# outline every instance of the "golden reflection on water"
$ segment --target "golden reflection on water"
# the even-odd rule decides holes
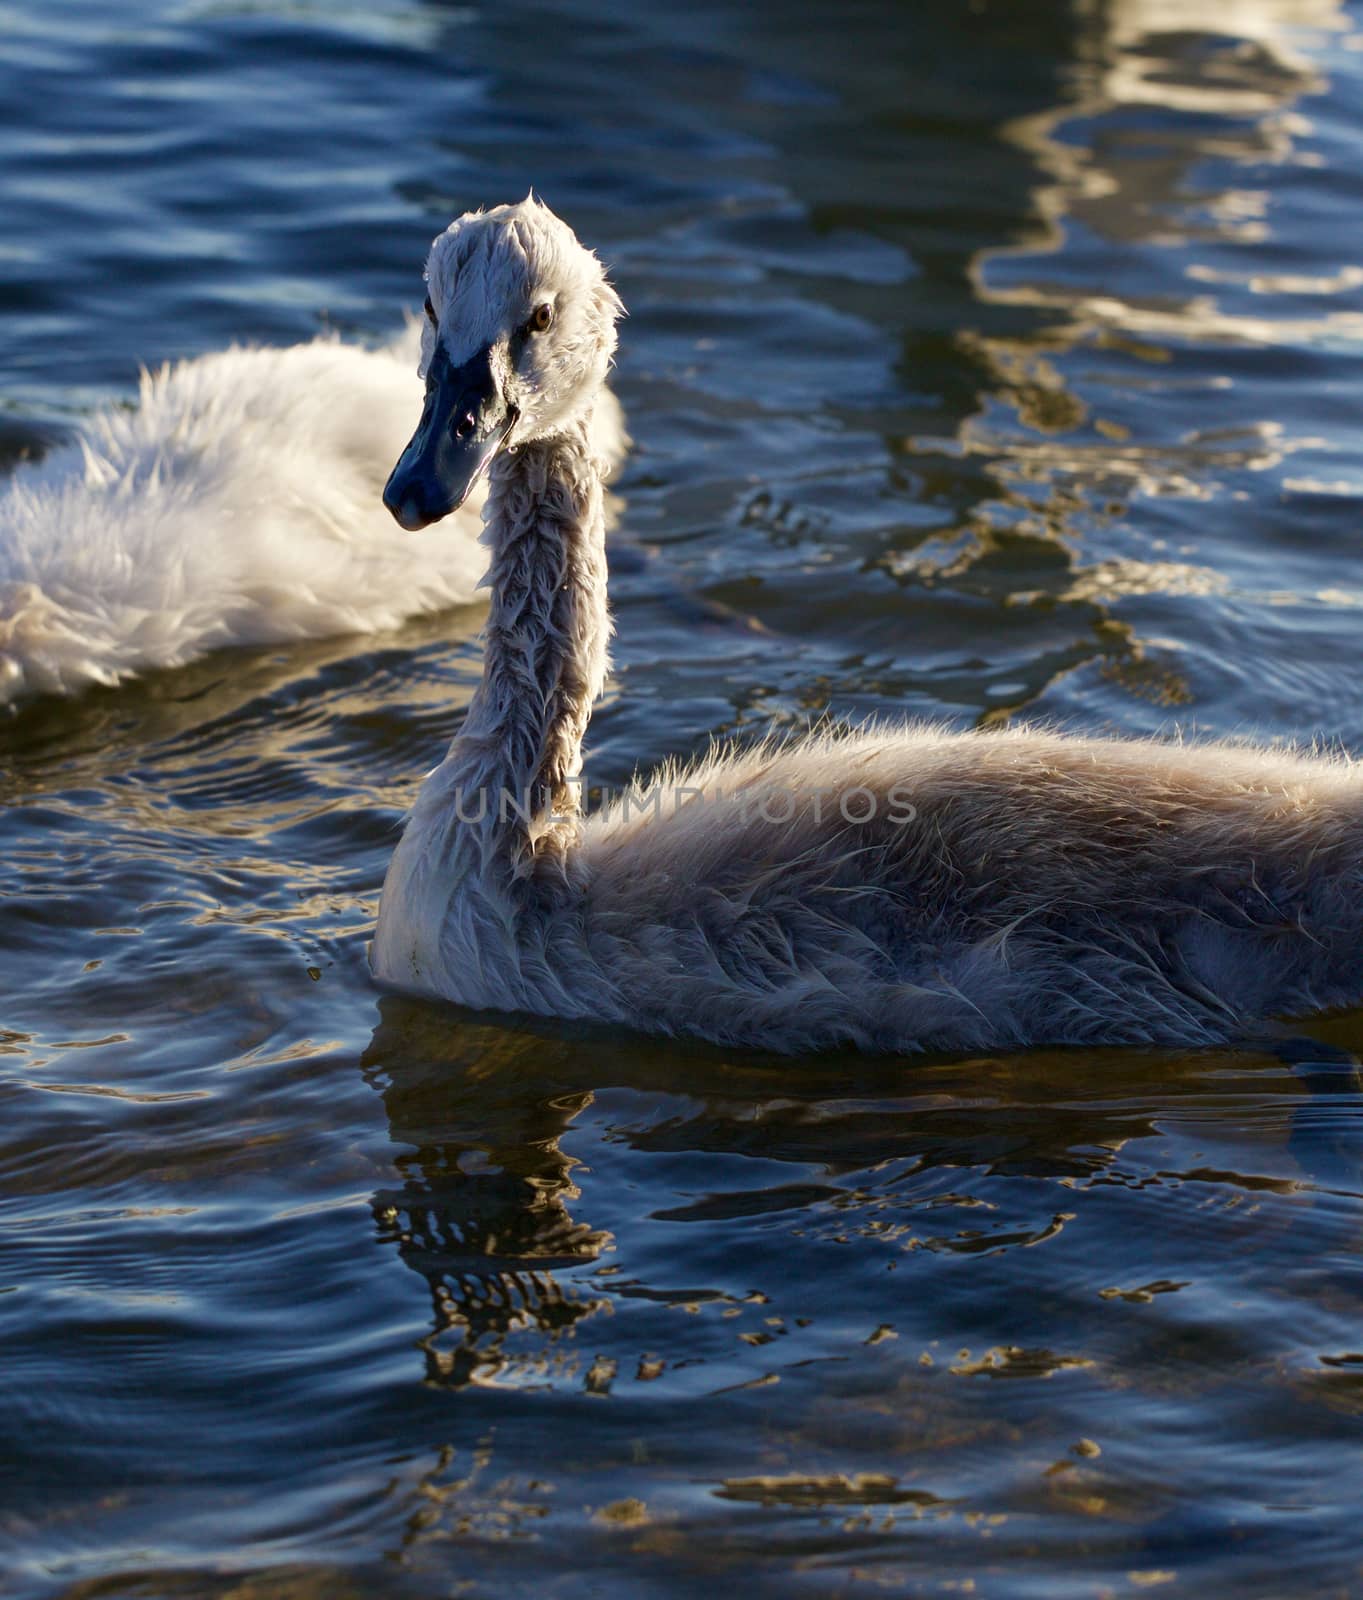
[[[1084,604],[1100,646],[1102,678],[1132,696],[1172,709],[1196,705],[1199,695],[1170,650],[1154,649],[1113,610],[1132,596],[1213,594],[1229,587],[1227,575],[1156,540],[1129,555],[1086,560],[1085,546],[1140,516],[1138,501],[1225,499],[1238,474],[1273,472],[1291,453],[1318,440],[1293,436],[1280,415],[1172,436],[1134,436],[1131,426],[1102,413],[1099,393],[1203,389],[1212,415],[1235,379],[1215,372],[1217,348],[1301,349],[1360,340],[1363,311],[1313,311],[1285,302],[1281,314],[1224,308],[1212,290],[1227,283],[1285,300],[1347,292],[1363,282],[1352,264],[1322,275],[1227,268],[1225,250],[1265,240],[1274,224],[1269,193],[1236,186],[1229,175],[1265,162],[1282,167],[1319,160],[1304,145],[1313,128],[1296,106],[1328,86],[1309,44],[1349,27],[1341,0],[1270,0],[1220,5],[1207,0],[1089,0],[1077,7],[1076,58],[1063,101],[1012,121],[1002,132],[1041,175],[1032,192],[1033,219],[1018,240],[982,248],[968,267],[977,298],[985,307],[1033,312],[1025,332],[962,330],[958,340],[988,375],[980,409],[962,423],[956,441],[925,436],[906,440],[907,456],[927,460],[946,451],[987,460],[1000,494],[977,505],[966,524],[886,560],[902,579],[971,583],[1000,547],[1024,539],[1054,543],[1072,579],[1010,594],[1012,606]],[[1035,696],[999,697],[984,720],[1006,720]],[[1181,376],[1177,357],[1191,346],[1203,355],[1195,377]],[[1221,176],[1219,189],[1204,186],[1209,162]]]
[[[914,1583],[913,1546],[892,1543],[931,1523],[939,1572],[963,1577],[991,1561],[1043,1560],[1052,1540],[1096,1539],[1113,1560],[1128,1529],[1133,1556],[1172,1510],[1169,1487],[1130,1467],[1134,1420],[1121,1407],[1192,1406],[1208,1418],[1251,1388],[1279,1403],[1347,1419],[1360,1412],[1360,1359],[1344,1332],[1363,1311],[1357,1285],[1336,1274],[1297,1299],[1339,1343],[1280,1356],[1260,1332],[1208,1310],[1208,1271],[1241,1285],[1249,1308],[1263,1304],[1258,1282],[1303,1249],[1352,1248],[1354,1222],[1333,1209],[1329,1177],[1356,1198],[1363,1174],[1344,1122],[1333,1169],[1321,1141],[1334,1096],[1359,1094],[1359,1015],[1322,1020],[1317,1042],[1286,1034],[1255,1049],[1201,1053],[1059,1052],[910,1064],[833,1056],[800,1064],[582,1029],[468,1017],[415,1001],[387,999],[362,1069],[387,1110],[398,1179],[372,1198],[378,1234],[427,1285],[432,1305],[420,1357],[427,1384],[445,1390],[515,1388],[621,1406],[618,1423],[564,1441],[540,1476],[497,1432],[441,1449],[414,1486],[401,1559],[419,1573],[453,1540],[477,1548],[556,1539],[647,1584],[668,1563],[694,1581],[788,1549],[855,1562],[861,1539],[881,1583]],[[1051,1339],[951,1339],[952,1303],[1005,1296],[1008,1282],[1050,1307]],[[661,1230],[682,1227],[681,1263],[692,1241],[736,1221],[760,1222],[780,1238],[708,1283],[649,1243]],[[839,1256],[857,1274],[935,1262],[933,1279],[906,1280],[894,1321],[843,1327]],[[655,1328],[641,1344],[630,1319],[641,1305],[680,1318],[675,1348]],[[592,1170],[627,1151],[643,1212],[621,1211],[621,1170]],[[1114,1249],[1116,1216],[1140,1214],[1150,1238]],[[913,1284],[951,1282],[939,1312],[917,1302]],[[1015,1463],[999,1482],[984,1463]],[[1166,1570],[1131,1558],[1134,1574]]]

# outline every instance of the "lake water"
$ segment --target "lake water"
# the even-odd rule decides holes
[[[697,1596],[1337,1597],[1363,1593],[1363,1260],[1362,1017],[1326,1019],[1271,1053],[1055,1052],[972,1060],[776,1059],[476,1016],[379,995],[365,949],[397,821],[449,736],[479,670],[475,607],[382,636],[229,654],[76,700],[33,703],[0,727],[0,1590],[18,1599]],[[1025,715],[1088,730],[1245,732],[1362,747],[1363,13],[1333,0],[693,0],[506,0],[502,3],[0,2],[0,459],[42,450],[95,406],[133,394],[138,365],[249,342],[387,338],[420,300],[425,244],[456,211],[537,190],[608,260],[629,307],[616,379],[637,445],[623,477],[615,675],[590,737],[589,776],[616,785],[639,764],[820,715],[910,711],[964,727]]]

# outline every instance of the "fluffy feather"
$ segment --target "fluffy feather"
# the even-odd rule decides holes
[[[569,275],[562,264],[561,224],[528,202],[454,224],[461,257],[481,263],[470,295],[511,283],[507,304],[478,305],[474,327],[495,345],[539,293],[581,296],[577,326],[594,325],[598,357],[544,415],[528,402],[513,451],[495,461],[487,521],[493,595],[482,684],[447,758],[424,784],[384,884],[373,966],[384,982],[480,1007],[592,1019],[791,1052],[846,1044],[888,1050],[1001,1048],[1047,1042],[1188,1045],[1228,1039],[1255,1021],[1363,999],[1363,770],[1343,758],[1234,745],[1084,739],[1027,729],[963,735],[923,726],[873,727],[747,750],[719,749],[693,769],[666,769],[596,815],[583,817],[575,790],[583,733],[606,670],[607,617],[600,481],[587,418],[614,341],[613,313],[599,291],[600,268],[585,250]],[[550,338],[523,354],[511,381],[532,397],[558,356]]]
[[[71,693],[149,669],[179,666],[218,647],[371,632],[472,599],[484,564],[475,547],[483,490],[443,527],[417,537],[396,530],[379,501],[382,485],[420,397],[416,324],[396,344],[373,352],[326,338],[285,349],[234,348],[143,375],[136,407],[108,409],[89,419],[78,439],[34,465],[21,466],[0,494],[0,704],[40,693]],[[619,411],[612,401],[599,422],[602,452],[617,462],[625,446]]]

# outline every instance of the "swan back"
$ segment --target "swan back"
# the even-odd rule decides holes
[[[1363,923],[1363,772],[1347,759],[1237,745],[1073,738],[1029,728],[963,735],[930,727],[867,728],[744,751],[720,751],[693,768],[670,768],[585,822],[575,866],[594,934],[589,952],[565,938],[562,959],[612,971],[609,997],[595,984],[594,1009],[628,994],[630,1022],[797,1051],[845,1041],[892,1049],[995,1047],[1049,1041],[1183,1043],[1222,1039],[1250,1018],[1352,1002],[1363,989],[1358,953]],[[578,994],[592,989],[584,968],[563,986]]]

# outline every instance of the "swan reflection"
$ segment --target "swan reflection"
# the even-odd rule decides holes
[[[1323,1023],[1320,1040],[1298,1037],[1232,1053],[1055,1052],[919,1063],[828,1055],[799,1062],[497,1019],[389,997],[361,1066],[387,1111],[396,1174],[371,1199],[377,1233],[428,1286],[431,1323],[421,1343],[426,1381],[439,1386],[539,1387],[601,1395],[727,1389],[820,1357],[863,1362],[885,1323],[926,1348],[959,1314],[919,1302],[910,1285],[934,1260],[955,1261],[954,1272],[1010,1277],[1014,1253],[1025,1250],[1027,1281],[1049,1282],[1081,1359],[1110,1335],[1101,1311],[1185,1289],[1184,1235],[1213,1233],[1227,1251],[1278,1251],[1286,1230],[1329,1226],[1316,1197],[1358,1190],[1356,1025]],[[845,1261],[901,1272],[849,1347],[820,1332]],[[1189,1189],[1177,1224],[1115,1268],[1109,1229],[1125,1227],[1126,1196],[1153,1188]],[[584,1193],[582,1157],[563,1147],[632,1162],[623,1212],[618,1170]],[[1019,1347],[1043,1347],[1045,1329],[1018,1318]],[[728,1234],[743,1244],[715,1254]],[[1275,1195],[1272,1218],[1255,1212]]]
[[[384,1000],[382,1021],[361,1063],[367,1080],[384,1099],[393,1141],[409,1149],[395,1159],[398,1182],[377,1191],[371,1204],[379,1234],[430,1287],[433,1326],[422,1343],[429,1382],[456,1387],[471,1383],[545,1381],[552,1373],[555,1336],[604,1308],[605,1301],[561,1280],[563,1269],[593,1262],[611,1242],[610,1236],[575,1220],[569,1208],[580,1196],[572,1175],[576,1162],[559,1148],[559,1139],[592,1098],[590,1089],[559,1091],[535,1070],[533,1052],[519,1036],[482,1024],[451,1029],[444,1013],[399,999]],[[506,1349],[512,1336],[530,1328],[549,1340],[525,1358]]]

